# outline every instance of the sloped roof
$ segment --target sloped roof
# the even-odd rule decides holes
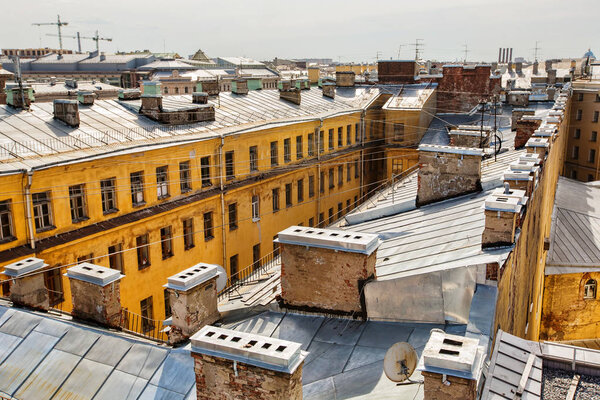
[[[213,61],[200,49],[198,49],[195,54],[191,57],[191,60],[199,61],[204,62],[208,62],[212,63]]]

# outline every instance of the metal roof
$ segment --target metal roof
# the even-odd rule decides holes
[[[173,349],[115,335],[104,330],[81,326],[70,321],[54,319],[48,315],[42,315],[22,310],[0,306],[0,393],[20,399],[182,399],[195,399],[195,378],[192,358],[187,349]]]
[[[598,271],[600,267],[600,187],[562,177],[559,177],[557,187],[551,227],[550,246],[546,262],[546,274],[555,274],[580,272],[582,269],[572,269],[568,267],[590,267]]]

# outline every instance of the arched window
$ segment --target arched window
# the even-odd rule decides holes
[[[594,279],[590,279],[585,283],[584,290],[584,299],[595,299],[596,297],[597,287],[597,283]]]

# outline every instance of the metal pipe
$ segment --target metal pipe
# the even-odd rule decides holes
[[[222,223],[221,221],[222,239],[222,246],[223,268],[227,269],[227,262],[226,239],[225,211],[224,190],[224,181],[223,183],[225,169],[223,163],[223,155],[224,139],[221,134],[221,141],[218,149],[219,161],[219,173],[220,191],[221,211]]]
[[[35,250],[35,232],[33,228],[32,210],[31,195],[31,188],[33,176],[33,172],[30,168],[26,173],[27,177],[27,183],[25,187],[26,215],[28,226],[29,241],[32,249]]]
[[[362,110],[360,120],[360,143],[362,148],[360,152],[360,178],[359,199],[359,203],[361,203],[363,198],[364,184],[364,146],[365,132],[365,128],[366,120],[365,122],[366,114],[366,110]]]
[[[321,206],[321,189],[320,191],[321,185],[321,166],[319,161],[317,164],[317,186],[315,189],[317,192],[316,211],[316,226],[320,227],[320,223],[319,219]],[[323,118],[319,118],[319,126],[316,132],[317,140],[317,160],[320,160],[320,132],[322,128],[323,124]]]

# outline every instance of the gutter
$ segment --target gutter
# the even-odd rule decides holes
[[[24,193],[25,197],[26,207],[26,216],[28,227],[28,238],[32,249],[35,250],[35,233],[33,227],[32,209],[31,194],[31,188],[33,177],[33,172],[31,168],[26,171],[27,178],[27,182]]]

